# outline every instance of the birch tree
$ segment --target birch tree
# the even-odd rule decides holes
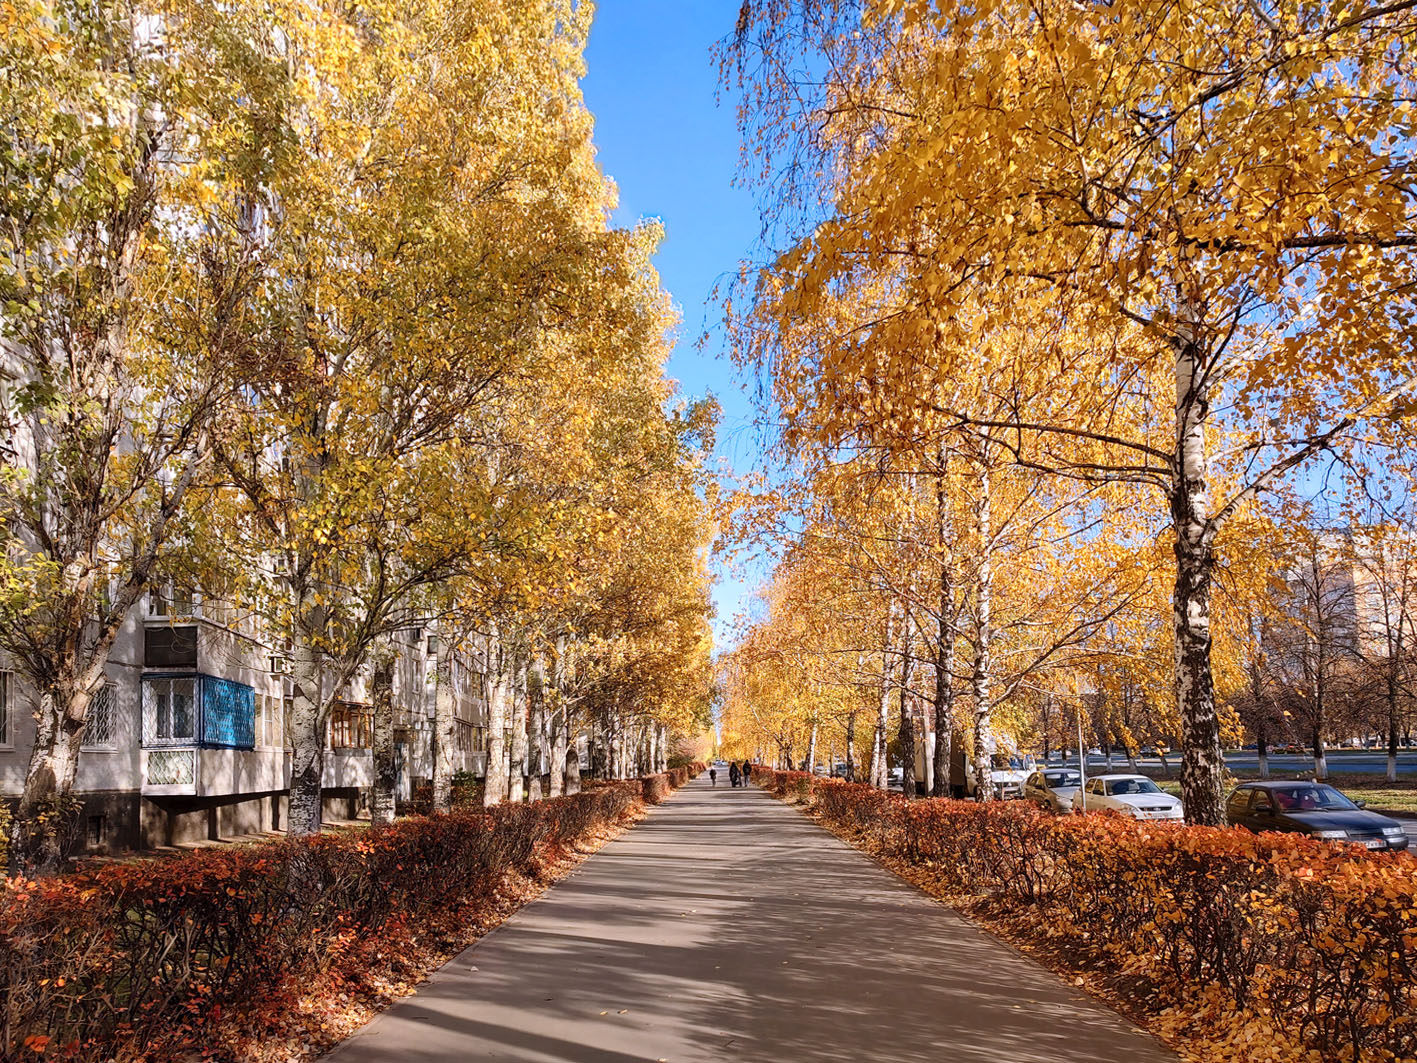
[[[750,156],[758,160],[783,253],[751,280],[761,362],[783,349],[777,324],[828,313],[846,285],[892,278],[879,311],[832,347],[771,362],[780,389],[806,391],[791,409],[818,409],[831,395],[874,396],[884,419],[907,425],[924,411],[952,416],[960,433],[987,434],[1021,463],[1060,475],[1149,487],[1168,513],[1174,559],[1171,626],[1174,690],[1183,737],[1183,796],[1192,822],[1223,823],[1222,760],[1211,651],[1216,541],[1235,513],[1327,452],[1382,435],[1412,402],[1414,195],[1405,177],[1412,139],[1412,72],[1401,56],[1415,17],[1405,4],[1353,8],[1132,4],[1123,9],[996,2],[960,9],[907,0],[881,0],[864,8],[826,1],[746,7],[725,68],[745,83],[742,117]],[[953,404],[938,384],[972,371],[987,344],[998,401],[987,414]],[[821,75],[779,90],[803,54]]]

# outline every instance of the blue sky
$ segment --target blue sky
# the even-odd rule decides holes
[[[660,218],[666,235],[656,261],[664,284],[682,313],[682,322],[669,371],[689,397],[712,392],[724,407],[717,448],[717,459],[742,473],[752,467],[758,456],[758,436],[751,426],[752,407],[722,347],[719,307],[708,302],[715,283],[735,271],[739,262],[754,246],[760,226],[750,192],[732,185],[737,167],[738,141],[732,96],[716,103],[717,72],[709,48],[733,29],[741,0],[599,0],[590,37],[584,92],[596,122],[595,138],[603,171],[618,183],[620,198],[615,223],[629,226],[643,218]],[[754,588],[756,575],[721,573],[714,592],[718,645],[724,647],[732,620]],[[707,326],[713,334],[702,350],[694,343]]]

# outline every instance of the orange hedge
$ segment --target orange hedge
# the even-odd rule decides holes
[[[1417,860],[1405,855],[1374,854],[1290,834],[1254,834],[1237,829],[1142,823],[1114,816],[1056,816],[1023,802],[978,804],[944,799],[912,801],[864,785],[754,767],[753,780],[780,796],[809,801],[820,817],[881,857],[927,868],[948,890],[987,899],[996,910],[1034,915],[1053,940],[1081,958],[1145,980],[1157,1010],[1219,998],[1228,1006],[1296,1034],[1326,1060],[1412,1060],[1417,1057]]]
[[[141,860],[48,880],[11,880],[0,893],[0,1059],[122,1060],[203,1058],[204,1028],[234,1007],[284,999],[313,980],[362,969],[361,957],[385,957],[453,912],[465,925],[490,908],[498,888],[512,872],[535,876],[590,832],[622,821],[644,800],[661,800],[687,773],[682,769],[653,777],[593,787],[579,794],[529,804],[402,819],[385,828],[206,850],[167,859]]]

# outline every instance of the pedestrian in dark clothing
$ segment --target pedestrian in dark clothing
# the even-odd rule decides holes
[[[709,771],[710,776],[711,780],[711,786],[716,787],[716,780],[717,774],[716,769],[711,767]]]
[[[737,788],[740,784],[740,772],[737,763],[735,762],[730,765],[730,778],[731,786]]]
[[[742,767],[743,785],[747,786],[750,780],[752,767],[750,761],[745,759]]]

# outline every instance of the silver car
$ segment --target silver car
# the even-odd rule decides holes
[[[1049,767],[1035,772],[1028,777],[1023,786],[1023,798],[1056,812],[1063,813],[1072,811],[1074,798],[1081,786],[1081,775],[1078,770],[1058,767]]]

